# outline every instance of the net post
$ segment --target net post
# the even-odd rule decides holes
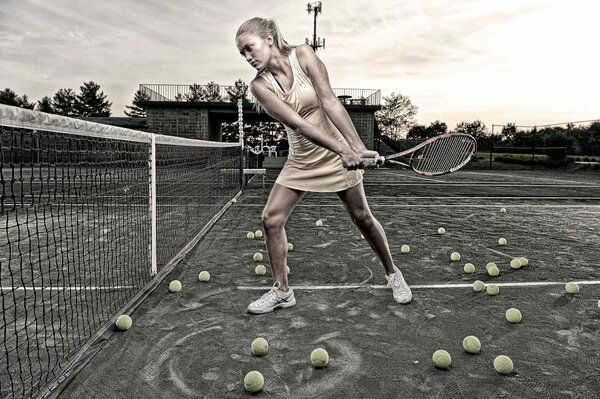
[[[495,125],[493,124],[492,123],[491,139],[490,150],[490,154],[489,169],[492,170],[493,149],[494,143],[494,129]]]
[[[238,125],[240,148],[240,172],[239,170],[240,178],[240,184],[243,189],[244,186],[244,178],[243,171],[245,164],[245,155],[244,157],[245,151],[244,141],[243,118],[243,100],[240,96],[237,100],[238,112]]]
[[[149,164],[150,168],[150,197],[149,201],[151,228],[151,241],[150,245],[151,261],[151,276],[153,277],[157,275],[157,224],[156,199],[156,181],[157,177],[156,168],[156,138],[155,134],[152,134],[151,139]]]
[[[537,126],[534,126],[533,129],[533,135],[532,154],[532,170],[536,169],[535,168],[535,156],[536,144]]]

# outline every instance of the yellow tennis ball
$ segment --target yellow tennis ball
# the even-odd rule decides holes
[[[484,291],[486,287],[484,283],[482,281],[478,280],[476,280],[473,284],[473,290],[477,292],[482,292]]]
[[[447,351],[440,349],[438,350],[437,350],[433,353],[432,360],[435,366],[442,369],[445,369],[449,367],[451,363],[451,357],[450,355]]]
[[[232,203],[236,203],[237,201],[234,197],[231,201]]]
[[[493,277],[498,276],[500,273],[499,268],[496,266],[490,266],[487,270],[488,274]]]
[[[461,258],[460,254],[457,252],[452,252],[451,256],[451,260],[454,261],[459,261]]]
[[[528,264],[528,259],[524,257],[519,257],[521,258],[517,258],[520,260],[521,264],[521,266],[527,266]]]
[[[600,307],[600,300],[599,300],[597,306],[598,304],[599,309]]]
[[[258,337],[253,340],[251,344],[251,350],[254,355],[258,356],[262,356],[266,355],[269,346],[267,341],[266,339],[262,337]]]
[[[294,248],[293,244],[292,243],[288,243],[288,251],[292,251]]]
[[[443,235],[447,232],[446,231],[444,227],[439,227],[441,228],[438,228],[437,232],[439,235]]]
[[[474,336],[470,335],[472,336],[468,336],[463,339],[463,347],[467,353],[475,354],[479,352],[481,348],[481,344],[478,338]]]
[[[132,320],[130,316],[123,314],[125,315],[120,315],[116,320],[115,325],[117,329],[121,331],[125,331],[131,328],[132,324]]]
[[[290,267],[286,265],[286,273],[289,275],[291,271]]]
[[[322,227],[323,225],[323,221],[319,219],[320,220],[317,220],[315,224],[316,224],[317,227]]]
[[[486,291],[489,295],[494,296],[499,294],[499,287],[495,284],[490,284],[486,286]]]
[[[177,280],[172,280],[174,281],[171,281],[168,287],[170,293],[177,293],[181,291],[182,287],[182,286],[181,282]]]
[[[311,353],[310,358],[312,365],[316,368],[321,368],[326,367],[329,361],[329,357],[328,353],[325,349],[321,348],[315,348]]]
[[[255,234],[252,232],[248,232],[247,234],[247,238],[249,239],[253,239],[255,238]]]
[[[502,213],[506,213],[506,209],[505,208],[501,208],[500,211]]]
[[[253,260],[257,262],[261,262],[263,259],[263,255],[260,253],[258,252],[253,255]]]
[[[507,244],[507,240],[505,238],[501,238],[498,240],[498,244],[501,246],[503,246]]]
[[[565,285],[565,289],[567,293],[571,294],[575,294],[579,292],[580,290],[580,289],[579,285],[573,282],[570,282]]]
[[[256,238],[262,238],[263,236],[263,232],[260,230],[256,230],[256,232],[254,234]]]
[[[505,312],[505,316],[507,320],[511,323],[518,323],[522,320],[522,315],[520,311],[516,308],[510,308]]]
[[[209,281],[210,277],[210,273],[207,271],[201,271],[199,274],[198,279],[199,277],[199,281],[204,282],[205,282]]]
[[[463,270],[467,273],[471,273],[475,272],[475,266],[471,263],[466,263],[463,268]]]
[[[249,371],[244,378],[244,388],[249,392],[258,392],[263,388],[264,384],[264,377],[260,372],[256,371]]]
[[[410,252],[410,248],[409,246],[405,244],[406,245],[402,245],[401,250],[402,253],[405,254],[406,254]]]
[[[361,235],[361,239],[365,239],[364,235],[362,233]]]
[[[261,264],[256,266],[255,271],[256,275],[257,275],[261,276],[266,274],[266,267],[263,265]]]
[[[503,374],[509,374],[513,369],[513,363],[510,357],[503,355],[499,355],[494,359],[493,363],[494,367],[498,373]]]
[[[510,265],[512,269],[517,269],[521,268],[522,265],[520,259],[516,258],[511,260]]]

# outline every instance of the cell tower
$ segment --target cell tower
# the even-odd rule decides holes
[[[321,38],[317,37],[316,28],[317,15],[322,12],[322,4],[321,0],[316,2],[310,3],[307,4],[307,11],[309,15],[313,12],[314,14],[314,31],[312,41],[306,38],[306,44],[310,45],[315,51],[320,48],[325,48],[325,41],[324,37],[321,42]]]

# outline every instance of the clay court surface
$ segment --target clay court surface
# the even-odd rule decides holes
[[[598,174],[539,171],[465,171],[435,178],[424,178],[411,172],[382,169],[365,173],[365,187],[372,211],[385,228],[395,261],[413,290],[413,302],[405,306],[395,303],[384,279],[383,268],[346,214],[335,194],[307,194],[288,222],[286,233],[295,250],[289,252],[290,284],[295,290],[297,306],[258,316],[246,314],[246,306],[269,289],[272,283],[266,258],[267,275],[257,277],[252,254],[260,252],[266,255],[264,239],[246,239],[246,232],[261,229],[261,212],[277,172],[270,171],[266,189],[258,181],[251,184],[183,261],[131,315],[135,325],[127,332],[108,331],[96,346],[102,348],[62,391],[60,398],[240,398],[253,396],[272,398],[600,398],[600,248],[600,179]],[[264,389],[255,395],[244,392],[243,376],[253,369],[265,375]],[[313,369],[308,356],[315,347],[324,347],[331,357],[325,369]],[[446,349],[453,358],[449,370],[436,369],[430,358],[436,349]],[[491,362],[500,354],[511,356],[515,369],[508,375],[497,374]],[[269,340],[269,353],[263,357],[252,356],[249,343],[259,335]],[[465,353],[461,342],[466,335],[477,335],[483,346],[476,355]],[[471,284],[476,280],[500,285],[498,296],[474,292]],[[518,324],[507,323],[504,312],[513,306],[521,310],[524,319]],[[514,270],[508,265],[511,259],[522,256],[529,258],[529,266]],[[174,278],[184,283],[180,294],[169,294],[167,285]],[[580,282],[581,292],[573,296],[564,291],[565,282]],[[484,265],[494,261],[500,268],[500,276],[489,277]],[[208,283],[198,282],[198,272],[208,270],[212,277]],[[462,271],[466,261],[477,266],[473,275]],[[449,255],[456,250],[463,258],[453,263]],[[400,254],[403,243],[411,247],[409,254]],[[499,237],[506,237],[508,245],[498,246]],[[447,234],[438,236],[437,228],[444,226]],[[314,226],[319,218],[325,226]]]

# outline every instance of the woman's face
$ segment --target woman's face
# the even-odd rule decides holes
[[[236,42],[238,49],[240,53],[252,67],[258,70],[263,69],[267,64],[272,54],[271,50],[272,40],[271,35],[267,39],[263,39],[258,36],[249,33],[245,33],[237,37]]]

